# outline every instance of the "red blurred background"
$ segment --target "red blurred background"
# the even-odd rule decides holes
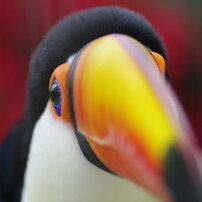
[[[201,14],[202,3],[196,0],[184,1],[175,1],[151,0],[146,2],[139,0],[99,0],[95,1],[87,0],[18,0],[9,0],[5,1],[1,0],[0,3],[0,93],[0,141],[2,141],[6,134],[15,122],[22,116],[26,93],[26,80],[28,72],[30,58],[33,51],[48,30],[64,16],[77,11],[96,6],[117,5],[123,6],[134,10],[144,15],[154,26],[162,36],[167,47],[169,58],[169,71],[173,87],[181,102],[187,114],[196,135],[202,146],[202,77],[202,55],[201,48],[202,42],[200,37],[202,32],[202,26],[200,23],[202,19],[202,12]]]

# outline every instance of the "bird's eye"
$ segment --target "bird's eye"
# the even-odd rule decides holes
[[[60,116],[61,114],[61,106],[62,96],[61,89],[58,82],[55,79],[49,91],[49,96],[51,100],[53,106],[57,115]]]

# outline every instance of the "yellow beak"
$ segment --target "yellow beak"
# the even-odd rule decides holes
[[[189,188],[191,193],[190,197],[201,200],[200,192],[199,188],[201,184],[194,154],[196,147],[192,135],[179,106],[174,96],[164,78],[164,61],[161,56],[150,51],[137,41],[127,36],[118,34],[112,34],[100,38],[92,42],[82,50],[76,64],[73,81],[73,104],[75,119],[77,126],[77,130],[83,134],[98,158],[112,171],[117,175],[128,179],[150,191],[159,197],[166,201],[180,200],[181,194],[187,196],[186,189]],[[187,182],[187,186],[183,185]]]

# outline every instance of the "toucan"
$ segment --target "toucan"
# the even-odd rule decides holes
[[[160,36],[146,19],[139,14],[122,7],[110,6],[112,7],[98,7],[79,12],[65,18],[49,31],[32,56],[28,82],[27,99],[23,117],[13,127],[0,147],[0,202],[7,202],[149,202],[163,201],[168,202],[201,202],[202,198],[200,161],[198,157],[200,151],[196,141],[182,110],[169,84],[167,65],[167,55],[164,45]]]

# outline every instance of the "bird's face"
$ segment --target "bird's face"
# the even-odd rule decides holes
[[[50,94],[50,105],[53,116],[57,119],[61,119],[71,126],[77,136],[83,136],[90,151],[83,151],[87,158],[90,152],[95,154],[96,158],[113,173],[117,175],[128,179],[150,191],[166,201],[178,200],[181,194],[181,186],[185,183],[195,191],[199,185],[197,181],[198,173],[195,162],[194,155],[193,137],[190,136],[191,132],[172,92],[165,79],[165,62],[163,57],[157,53],[153,52],[134,39],[128,36],[119,34],[110,34],[95,40],[89,43],[76,54],[72,62],[67,62],[56,68],[52,75],[49,88]]]

